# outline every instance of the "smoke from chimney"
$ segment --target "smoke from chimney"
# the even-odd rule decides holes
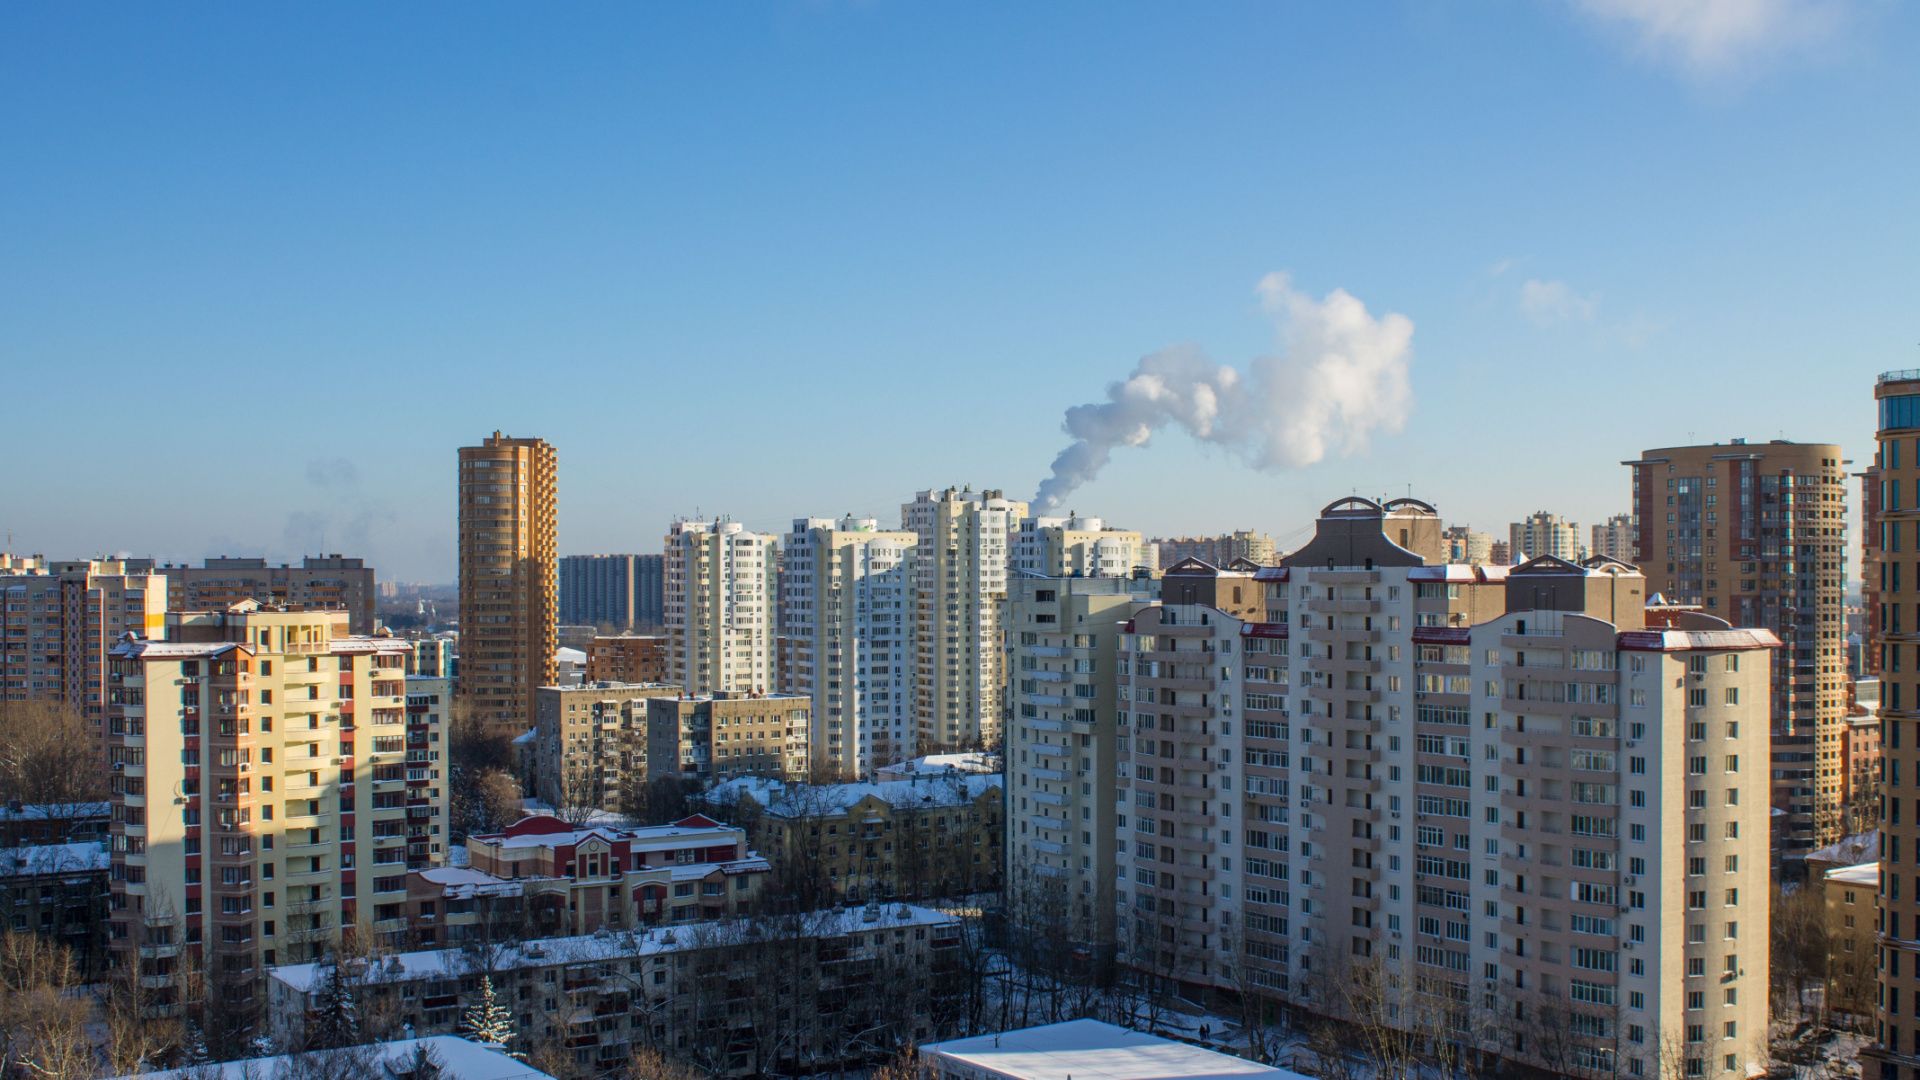
[[[1277,323],[1282,351],[1254,359],[1245,372],[1212,362],[1193,346],[1177,346],[1142,357],[1130,377],[1107,386],[1107,400],[1068,408],[1062,428],[1074,440],[1058,454],[1033,500],[1036,512],[1054,510],[1072,492],[1100,474],[1115,447],[1144,447],[1159,429],[1176,425],[1197,440],[1221,447],[1257,469],[1294,468],[1319,462],[1331,451],[1347,454],[1363,450],[1372,430],[1398,431],[1413,407],[1408,375],[1413,323],[1395,312],[1376,319],[1357,298],[1337,288],[1320,301],[1294,289],[1286,273],[1270,273],[1256,286],[1263,308]]]

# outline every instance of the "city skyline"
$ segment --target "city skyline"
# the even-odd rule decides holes
[[[1878,371],[1916,364],[1907,300],[1916,292],[1914,150],[1884,127],[1920,103],[1900,49],[1920,13],[1860,4],[1756,4],[1744,19],[1636,22],[1635,5],[1592,0],[1578,5],[1400,6],[1384,12],[1230,7],[1207,13],[1068,9],[982,17],[887,7],[785,6],[726,21],[698,11],[592,11],[568,22],[512,14],[455,28],[428,12],[313,15],[133,13],[108,25],[59,8],[13,7],[0,16],[0,146],[18,166],[0,179],[0,351],[21,370],[88,373],[43,387],[39,406],[10,417],[18,447],[58,449],[69,469],[16,472],[0,485],[0,525],[12,549],[71,559],[120,550],[167,559],[336,552],[365,558],[385,580],[451,582],[456,554],[451,450],[494,428],[548,438],[568,463],[559,532],[561,552],[654,551],[665,522],[705,511],[775,532],[797,516],[878,516],[915,490],[965,483],[1029,500],[1066,443],[1062,418],[1169,350],[1249,374],[1286,349],[1278,317],[1297,329],[1342,289],[1375,321],[1410,320],[1407,393],[1380,424],[1331,428],[1317,462],[1267,473],[1245,462],[1314,458],[1263,450],[1268,415],[1198,439],[1167,419],[1147,451],[1120,444],[1103,472],[1062,504],[1150,536],[1252,529],[1296,542],[1329,497],[1423,492],[1453,521],[1495,534],[1537,508],[1590,524],[1627,509],[1630,458],[1643,448],[1743,438],[1838,442],[1857,472],[1871,456],[1872,418],[1851,388]],[[128,434],[162,414],[277,425],[294,408],[326,436],[226,458],[228,480],[250,494],[209,511],[154,483],[83,501],[69,471],[186,470],[206,451],[195,439],[70,438],[75,419]],[[857,471],[829,452],[782,452],[775,436],[708,440],[714,411],[869,436]],[[991,429],[930,439],[913,434],[938,410],[993,416]],[[327,385],[379,388],[378,407],[329,412]],[[650,400],[642,440],[609,411]],[[1675,369],[1692,373],[1700,393],[1655,398]],[[565,77],[523,79],[512,61],[530,55]],[[214,380],[207,373],[256,364],[273,378]],[[287,389],[295,371],[315,374],[313,397]]]

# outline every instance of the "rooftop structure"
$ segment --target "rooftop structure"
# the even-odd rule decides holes
[[[938,1080],[982,1080],[989,1077],[1016,1080],[1148,1080],[1152,1078],[1179,1078],[1183,1080],[1223,1080],[1248,1077],[1306,1080],[1301,1074],[1087,1018],[1071,1021],[932,1044],[920,1048],[921,1060]]]
[[[378,1071],[361,1078],[367,1080],[408,1077],[418,1047],[428,1048],[441,1067],[443,1076],[464,1080],[553,1080],[552,1076],[495,1049],[451,1035],[397,1040],[352,1048],[352,1051],[370,1050],[377,1055]],[[296,1060],[296,1055],[279,1055],[137,1075],[139,1080],[244,1080],[283,1075]],[[353,1052],[321,1051],[301,1058],[334,1054],[344,1058],[351,1057]]]

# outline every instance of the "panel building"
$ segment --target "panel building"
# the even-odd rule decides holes
[[[668,680],[697,696],[726,691],[767,692],[776,688],[776,645],[779,551],[775,536],[748,531],[739,523],[723,521],[676,521],[670,527],[665,539],[664,621],[668,640]]]
[[[788,536],[781,579],[781,634],[789,650],[784,690],[810,698],[814,729],[810,739],[814,769],[824,777],[858,777],[913,755],[916,735],[913,719],[915,532],[879,530],[877,519],[847,517],[837,520],[822,518],[796,519]]]
[[[164,565],[157,569],[169,579],[169,608],[184,611],[218,611],[250,598],[265,606],[290,606],[318,610],[347,610],[351,633],[366,635],[375,632],[376,572],[361,559],[334,554],[304,557],[300,565],[285,564],[272,565],[263,557],[209,557],[200,566]]]
[[[661,625],[664,584],[664,556],[636,554],[570,555],[559,559],[559,620],[562,624],[609,627],[617,631],[655,628]]]
[[[1145,544],[1138,532],[1107,527],[1102,518],[1077,516],[1026,518],[1013,538],[1011,566],[1014,572],[1053,577],[1123,577],[1146,567]]]
[[[0,616],[4,617],[4,633],[0,633],[0,702],[39,699],[56,699],[86,718],[95,732],[101,734],[108,693],[106,673],[108,652],[127,633],[150,637],[161,631],[168,604],[168,578],[141,562],[105,559],[48,562],[38,556],[24,557],[0,554]]]
[[[1241,559],[1261,565],[1271,565],[1277,561],[1278,552],[1272,536],[1247,530],[1237,530],[1232,533],[1209,537],[1183,537],[1154,539],[1151,544],[1156,550],[1156,566],[1164,568],[1188,559],[1197,559],[1218,567],[1225,567]]]
[[[918,753],[995,744],[999,739],[1006,694],[1001,613],[1007,594],[1011,546],[1020,523],[1029,513],[1024,501],[1006,499],[999,490],[976,491],[951,488],[918,492],[914,502],[902,505],[903,528],[916,534],[915,617],[915,714]]]
[[[1638,526],[1631,514],[1610,516],[1604,523],[1591,526],[1592,541],[1589,550],[1590,555],[1613,559],[1622,562],[1638,564]]]
[[[1586,557],[1578,525],[1546,511],[1539,511],[1518,522],[1509,525],[1508,556],[1513,563],[1544,555],[1572,562]]]
[[[459,449],[459,570],[460,640],[457,694],[475,718],[494,730],[517,735],[533,727],[536,688],[557,682],[555,651],[558,617],[556,571],[557,549],[557,452],[541,438],[508,438],[497,431],[481,445]]]
[[[534,786],[539,798],[552,807],[618,809],[624,789],[648,780],[648,699],[680,696],[679,687],[657,683],[593,682],[576,686],[541,687],[537,693],[535,740]]]
[[[1841,757],[1847,702],[1844,611],[1847,479],[1839,445],[1735,440],[1729,443],[1655,449],[1626,464],[1633,470],[1638,560],[1651,589],[1671,603],[1693,605],[1738,625],[1771,629],[1783,642],[1770,695],[1776,781],[1774,804],[1788,814],[1780,857],[1794,857],[1838,839],[1843,825],[1845,781]]]
[[[678,775],[707,785],[739,775],[799,778],[811,772],[809,741],[812,728],[809,697],[790,694],[721,693],[695,697],[654,697],[647,702],[648,769],[650,777]]]

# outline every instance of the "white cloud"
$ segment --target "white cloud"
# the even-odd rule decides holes
[[[1594,319],[1599,305],[1599,294],[1578,294],[1562,280],[1527,279],[1520,288],[1519,300],[1521,308],[1536,324],[1543,325],[1572,321],[1589,322]]]
[[[1721,77],[1740,74],[1754,64],[1815,45],[1831,37],[1852,12],[1853,0],[1573,0],[1574,5],[1589,17],[1628,32],[1638,53],[1676,65],[1695,77]]]

